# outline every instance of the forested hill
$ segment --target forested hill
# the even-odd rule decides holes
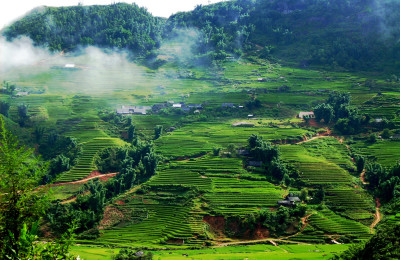
[[[115,4],[108,6],[84,6],[38,9],[30,15],[15,23],[4,31],[9,40],[23,34],[30,36],[38,45],[48,45],[51,50],[70,50],[79,45],[96,45],[102,47],[114,47],[131,50],[137,53],[145,54],[158,47],[162,38],[175,37],[175,29],[190,28],[200,32],[194,51],[195,57],[203,57],[222,60],[229,56],[239,57],[245,53],[271,59],[275,58],[301,66],[322,65],[334,69],[338,68],[355,69],[381,69],[389,66],[393,69],[399,67],[400,47],[400,11],[400,2],[395,0],[240,0],[233,0],[205,6],[197,6],[193,11],[176,13],[167,20],[154,17],[143,8],[139,8],[137,5]]]
[[[146,52],[158,47],[161,40],[161,36],[165,19],[152,16],[145,8],[138,7],[136,4],[127,4],[120,3],[107,6],[85,6],[63,7],[58,8],[50,7],[41,7],[34,10],[31,14],[16,22],[6,29],[4,33],[9,40],[21,35],[28,35],[36,44],[48,46],[50,50],[60,51],[63,50],[71,50],[79,46],[94,45],[102,47],[115,47],[123,49],[127,49],[137,53],[145,54]]]
[[[371,66],[382,66],[384,62],[390,60],[391,64],[400,57],[400,25],[400,2],[393,0],[378,1],[352,0],[236,0],[197,8],[191,12],[175,14],[169,18],[167,25],[170,32],[175,27],[185,26],[199,28],[203,33],[203,39],[199,41],[198,52],[204,54],[212,50],[215,57],[222,57],[229,55],[239,55],[242,51],[257,50],[258,55],[266,58],[277,57],[286,61],[293,61],[304,66],[311,65],[327,65],[333,67],[344,67],[350,69],[365,69]]]

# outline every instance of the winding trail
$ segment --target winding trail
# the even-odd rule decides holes
[[[381,215],[379,210],[381,203],[380,205],[380,201],[379,198],[376,198],[376,213],[373,215],[375,215],[375,219],[374,221],[370,226],[371,233],[374,233],[374,228],[381,220]]]
[[[75,181],[67,182],[60,182],[49,185],[52,186],[59,186],[76,184],[85,183],[93,179],[98,178],[102,179],[103,181],[104,179],[106,180],[115,176],[120,173],[116,173],[102,174],[98,172],[92,172],[89,176],[83,179]]]
[[[365,181],[365,175],[366,169],[364,169],[361,174],[360,177],[360,179],[364,185],[365,185],[369,184]]]

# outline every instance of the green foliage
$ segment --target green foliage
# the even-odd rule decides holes
[[[23,252],[18,256],[11,256],[10,260],[11,259],[35,259],[39,260],[58,259],[73,260],[77,259],[74,255],[69,252],[75,236],[74,231],[75,229],[74,222],[60,238],[53,241],[42,241],[38,240],[37,234],[38,228],[38,221],[32,227],[32,229],[28,232],[27,227],[28,226],[24,225],[21,231],[21,235],[20,242],[23,248]]]
[[[135,133],[135,126],[132,124],[130,124],[128,130],[128,141],[132,142],[131,141],[133,140]]]
[[[390,138],[392,134],[390,130],[386,128],[386,130],[385,128],[381,134],[381,137],[384,139],[388,139]]]
[[[262,222],[264,226],[266,226],[271,233],[277,236],[284,234],[286,231],[294,221],[298,220],[305,215],[307,207],[304,205],[298,205],[294,208],[290,208],[281,206],[275,211],[263,210],[260,213],[260,217]]]
[[[10,108],[10,104],[8,102],[1,100],[0,103],[0,114],[5,115],[3,116],[8,117],[9,110]]]
[[[53,232],[57,235],[62,235],[68,228],[71,222],[76,224],[74,231],[78,233],[94,228],[102,218],[103,216],[104,205],[106,200],[106,190],[103,184],[97,180],[86,183],[82,189],[82,194],[78,195],[76,201],[69,204],[62,204],[57,202],[52,205],[46,213],[46,218]],[[83,193],[87,192],[87,194],[83,194]]]
[[[161,125],[157,125],[154,130],[154,134],[155,136],[154,138],[155,140],[159,138],[161,135],[163,131],[163,126]]]
[[[219,156],[222,148],[220,147],[213,147],[213,155],[215,156]]]
[[[0,258],[5,259],[7,255],[12,258],[22,256],[27,249],[33,243],[30,239],[21,244],[21,240],[25,239],[26,230],[31,229],[35,229],[35,224],[47,206],[47,198],[45,188],[35,191],[45,171],[45,165],[41,164],[38,159],[33,156],[33,150],[19,145],[17,140],[9,131],[5,129],[2,117],[0,117],[0,171],[2,175],[0,179],[0,190],[2,194],[0,197],[0,238]]]
[[[80,46],[95,45],[103,47],[126,49],[141,54],[145,54],[154,48],[159,46],[164,19],[154,17],[143,8],[138,7],[136,4],[129,4],[119,3],[106,6],[99,5],[91,6],[84,6],[62,7],[58,8],[50,7],[45,7],[44,10],[35,10],[27,16],[11,25],[4,33],[9,40],[17,37],[21,35],[27,35],[38,45],[48,45],[50,50],[58,51],[67,50],[72,50]]]
[[[321,121],[323,119],[325,123],[329,124],[334,117],[334,110],[330,104],[323,103],[318,105],[313,110],[317,121]]]
[[[265,163],[269,163],[270,162],[274,159],[279,157],[280,153],[278,147],[276,146],[272,146],[270,142],[264,142],[261,136],[260,136],[256,134],[253,134],[249,137],[248,142],[249,147],[250,151],[250,154],[254,159],[262,161]]]
[[[375,235],[368,241],[364,244],[355,245],[351,247],[340,255],[336,255],[333,259],[355,260],[356,259],[396,259],[400,258],[400,223],[396,223],[392,225],[385,225],[380,227]]]
[[[138,259],[143,260],[149,260],[153,259],[153,253],[151,252],[149,252],[146,254],[145,255],[143,251],[137,251],[130,249],[125,248],[121,249],[117,255],[113,256],[113,260],[134,260]]]

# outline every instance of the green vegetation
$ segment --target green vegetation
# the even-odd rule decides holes
[[[159,45],[162,29],[163,19],[154,17],[143,8],[141,8],[134,4],[130,5],[121,3],[108,6],[92,6],[88,7],[80,6],[58,8],[46,7],[42,10],[38,9],[33,11],[30,15],[18,21],[9,27],[4,33],[8,39],[12,39],[22,35],[27,35],[38,44],[43,45],[48,45],[50,50],[59,51],[68,50],[72,50],[79,46],[95,45],[103,47],[127,49],[139,53],[144,54]],[[125,21],[123,24],[117,21]]]
[[[395,11],[398,4],[391,0],[386,1],[378,8],[369,1],[297,1],[238,0],[197,7],[192,12],[176,13],[167,20],[153,17],[146,10],[135,5],[120,4],[37,9],[2,32],[11,40],[23,34],[30,36],[37,46],[47,46],[53,52],[34,64],[8,68],[0,73],[0,113],[7,129],[17,136],[21,144],[33,149],[26,152],[16,142],[1,146],[12,158],[17,157],[19,180],[26,174],[27,199],[22,218],[4,218],[17,208],[0,206],[0,230],[10,245],[28,255],[23,245],[37,240],[36,229],[55,240],[47,246],[34,248],[33,255],[46,250],[66,254],[75,234],[80,245],[72,250],[84,258],[134,258],[143,251],[143,258],[166,259],[194,258],[315,259],[329,257],[346,249],[348,245],[324,245],[330,243],[359,243],[348,255],[383,238],[380,230],[374,238],[375,229],[384,223],[395,225],[399,222],[400,200],[399,146],[400,122],[399,118],[398,29],[392,26],[398,19],[397,12],[387,13],[388,7]],[[41,200],[42,184],[55,186],[47,204],[35,207]],[[10,196],[3,169],[13,166],[2,161],[1,201]],[[383,38],[378,25],[385,25],[390,32]],[[4,252],[11,253],[9,248],[0,243]],[[6,226],[15,228],[11,233],[6,232]],[[301,118],[299,112],[307,112],[308,116]],[[170,248],[177,251],[156,251]]]

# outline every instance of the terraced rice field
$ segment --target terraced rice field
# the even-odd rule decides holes
[[[359,142],[351,146],[355,148],[362,154],[370,158],[370,160],[376,160],[376,162],[381,164],[384,166],[391,166],[395,164],[400,158],[400,140],[377,140],[379,141],[373,144],[365,142]]]
[[[143,204],[139,205],[128,205],[131,207],[144,209],[148,211],[148,216],[141,222],[136,224],[128,225],[124,227],[118,227],[107,230],[100,240],[104,241],[117,243],[147,242],[159,243],[162,240],[166,240],[173,237],[185,239],[190,238],[191,231],[189,225],[184,223],[188,210],[187,208],[168,205],[152,204],[148,205]]]
[[[157,148],[164,156],[171,157],[177,157],[192,156],[211,151],[213,147],[217,146],[226,148],[229,144],[233,144],[238,147],[246,145],[248,139],[251,134],[257,134],[261,136],[266,140],[273,141],[296,140],[301,140],[306,135],[312,135],[312,132],[302,129],[286,127],[234,127],[228,123],[222,124],[219,122],[214,122],[212,123],[195,123],[190,126],[178,129],[169,134],[162,137],[156,141]]]
[[[326,232],[331,234],[356,235],[360,239],[366,239],[371,236],[369,228],[356,221],[347,219],[336,214],[330,210],[324,209],[312,214],[309,218],[310,224],[315,227]]]
[[[342,187],[338,188],[330,188],[326,190],[326,196],[327,204],[348,209],[369,209],[373,208],[372,199],[371,195],[368,195],[364,190],[360,189],[353,189]]]
[[[351,180],[351,176],[342,168],[336,164],[333,163],[321,155],[317,157],[307,151],[307,149],[301,145],[290,145],[286,146],[281,146],[282,156],[284,160],[294,165],[300,172],[300,178],[305,182],[309,184],[348,184]]]
[[[60,182],[67,182],[79,180],[84,178],[88,176],[95,169],[93,164],[94,156],[101,150],[108,147],[118,146],[123,144],[123,141],[117,138],[94,138],[93,140],[88,142],[83,145],[82,153],[77,164],[69,171],[62,174],[57,181]]]
[[[132,211],[132,209],[142,209],[146,212],[144,218],[138,223],[126,223],[122,226],[118,226],[105,230],[103,235],[97,240],[102,243],[106,243],[124,245],[129,245],[139,243],[149,244],[168,243],[172,241],[178,241],[179,244],[195,245],[202,242],[193,237],[193,233],[199,232],[199,230],[193,230],[189,222],[189,213],[190,207],[179,206],[177,205],[153,204],[127,204],[118,206],[121,210]]]

